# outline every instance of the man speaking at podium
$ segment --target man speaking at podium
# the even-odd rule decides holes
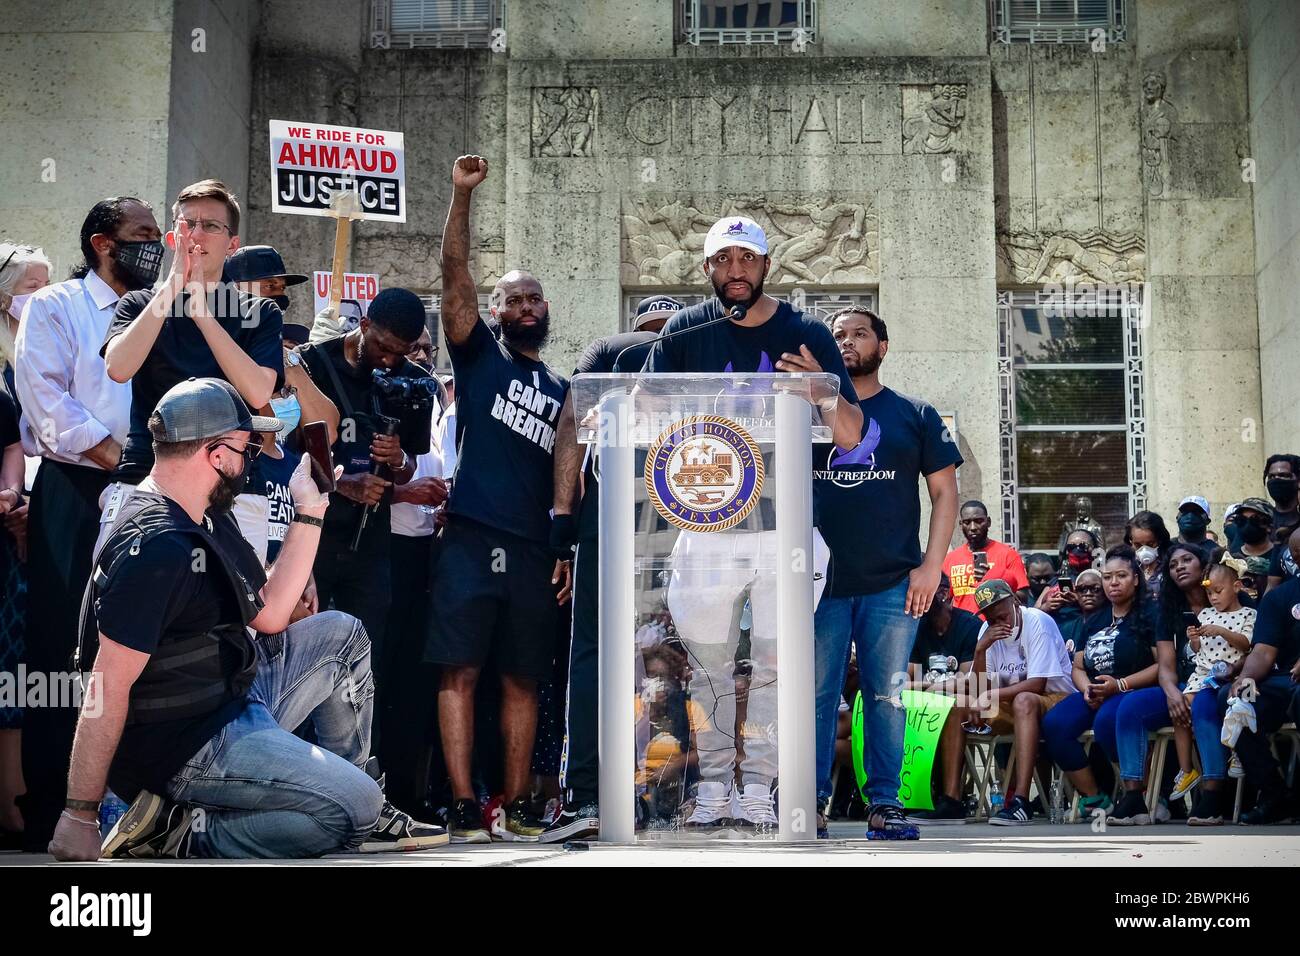
[[[760,579],[757,568],[776,565],[776,534],[681,532],[673,551],[674,569],[668,591],[668,606],[691,659],[690,696],[706,719],[695,730],[701,780],[687,828],[707,831],[735,824],[773,831],[777,824],[771,789],[777,775],[775,728],[776,722],[776,586],[770,570]],[[831,372],[841,379],[832,438],[846,451],[859,443],[863,419],[851,381],[829,328],[762,291],[771,262],[764,230],[750,218],[730,217],[713,224],[705,239],[703,271],[713,287],[716,297],[675,314],[650,352],[643,371],[657,373]],[[747,594],[752,615],[750,683],[739,788],[733,788],[737,752],[735,665],[740,616]],[[824,586],[829,551],[814,528],[815,602]],[[727,321],[716,321],[734,310],[738,315]]]

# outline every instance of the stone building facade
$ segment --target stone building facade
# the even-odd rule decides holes
[[[988,501],[997,531],[1027,549],[1051,548],[1082,491],[1113,541],[1126,514],[1145,506],[1171,517],[1183,494],[1205,494],[1220,520],[1226,504],[1261,491],[1265,455],[1297,448],[1300,383],[1289,369],[1300,332],[1300,65],[1300,5],[1289,0],[1089,0],[1111,19],[1101,32],[1017,34],[1003,0],[806,0],[786,4],[717,0],[483,0],[497,34],[417,36],[401,0],[210,0],[159,13],[158,35],[172,34],[170,102],[149,108],[155,153],[145,188],[170,194],[185,175],[216,174],[246,189],[245,241],[274,243],[295,271],[327,268],[333,233],[330,220],[271,214],[267,121],[306,120],[404,131],[410,214],[405,224],[359,224],[353,233],[352,268],[429,296],[435,314],[440,281],[437,257],[454,156],[470,150],[488,157],[492,175],[475,197],[476,276],[484,292],[507,268],[528,268],[542,278],[554,315],[546,358],[565,371],[588,340],[623,328],[632,301],[653,291],[703,296],[703,233],[719,215],[748,214],[768,228],[773,261],[767,289],[824,313],[840,302],[871,303],[891,327],[886,383],[928,399],[953,421],[964,458],[960,493]],[[203,18],[238,26],[227,71],[196,70],[177,46]],[[690,32],[741,5],[794,15],[797,29]],[[78,202],[112,191],[139,165],[108,159]],[[247,105],[246,115],[214,124],[207,103]],[[23,228],[55,225],[34,212]]]

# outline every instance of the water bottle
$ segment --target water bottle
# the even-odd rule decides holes
[[[1210,687],[1217,688],[1229,683],[1231,678],[1231,665],[1221,659],[1213,662],[1211,669],[1211,675],[1207,683]]]
[[[1063,788],[1059,779],[1053,779],[1050,791],[1050,823],[1054,825],[1062,824],[1066,821],[1063,802]]]
[[[125,813],[129,806],[115,794],[111,790],[107,790],[101,802],[99,819],[100,825],[101,838],[106,837],[119,818]]]
[[[991,773],[989,791],[990,817],[995,815],[1002,810],[1004,801],[997,775],[997,767],[995,763]]]

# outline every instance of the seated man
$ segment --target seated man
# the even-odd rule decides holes
[[[369,638],[357,619],[335,611],[288,624],[311,570],[328,498],[317,489],[305,455],[289,482],[296,516],[268,576],[229,513],[265,434],[281,430],[280,420],[252,416],[233,385],[214,378],[185,380],[165,393],[147,422],[153,439],[152,468],[110,528],[83,601],[81,667],[89,660],[87,637],[99,643],[71,758],[67,802],[49,849],[58,860],[92,860],[102,856],[306,857],[347,850],[411,849],[447,842],[446,831],[415,822],[386,802],[369,750],[373,692]],[[107,784],[131,805],[100,845],[97,810]],[[319,745],[308,744],[291,731],[309,721]]]
[[[1003,809],[989,820],[996,825],[1021,825],[1029,823],[1032,815],[1027,797],[1037,756],[1042,716],[1072,692],[1071,663],[1059,631],[1049,615],[1036,609],[1020,606],[1010,585],[1001,579],[987,579],[976,587],[973,598],[985,621],[974,649],[973,663],[957,706],[950,711],[941,736],[940,753],[945,772],[945,796],[936,804],[935,815],[919,818],[928,824],[965,818],[959,802],[965,740],[961,728],[965,723],[970,732],[997,735],[1015,734],[1017,776]]]
[[[909,668],[909,687],[952,696],[965,695],[982,622],[977,615],[952,606],[951,584],[946,575],[942,575],[929,611],[921,618]],[[920,824],[964,823],[966,815],[961,793],[963,735],[959,720],[949,719],[941,736],[941,754],[948,747],[947,753],[940,761],[943,767],[943,793],[936,798],[934,809],[908,813],[908,820]]]

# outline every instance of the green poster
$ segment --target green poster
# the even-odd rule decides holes
[[[904,690],[901,694],[907,717],[900,780],[899,801],[907,809],[933,809],[931,790],[931,776],[938,750],[941,733],[949,711],[954,703],[954,698],[922,691]],[[862,696],[860,691],[855,697],[852,715],[851,745],[855,777],[860,791],[865,792],[867,776],[863,761],[865,739]]]

